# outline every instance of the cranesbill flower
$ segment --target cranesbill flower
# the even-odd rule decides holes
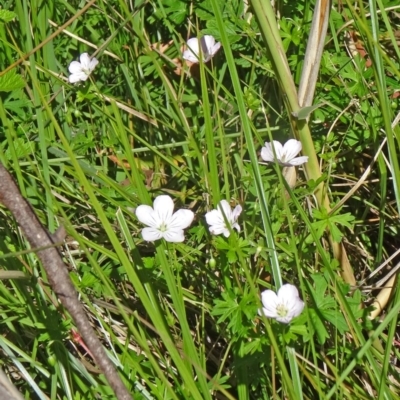
[[[272,143],[266,142],[264,147],[262,147],[261,154],[262,159],[267,162],[273,162],[275,158],[272,146],[274,147],[275,152],[276,156],[276,160],[279,165],[288,167],[289,166],[297,166],[303,164],[308,161],[308,156],[295,157],[301,151],[302,147],[301,142],[294,139],[291,139],[286,142],[284,146],[279,142],[274,140]]]
[[[277,294],[271,290],[266,290],[261,293],[262,309],[259,310],[259,313],[264,315],[269,318],[273,318],[282,323],[288,323],[295,317],[302,313],[304,306],[304,302],[300,299],[298,291],[294,285],[289,284],[285,284],[278,290]]]
[[[142,229],[142,236],[145,241],[154,241],[163,238],[169,242],[184,242],[184,229],[188,227],[192,222],[194,218],[194,214],[191,210],[180,209],[174,213],[174,203],[170,196],[166,195],[161,195],[156,197],[153,203],[153,208],[147,205],[139,205],[136,210],[136,215],[139,221],[148,226]]]
[[[69,80],[70,83],[75,83],[81,81],[86,81],[91,73],[97,65],[99,61],[94,57],[91,59],[87,53],[80,54],[80,62],[76,61],[71,62],[68,68],[70,73]]]
[[[184,59],[193,63],[199,63],[200,56],[200,47],[201,45],[202,60],[206,63],[217,53],[221,46],[221,42],[216,42],[214,37],[210,35],[204,35],[201,39],[195,38],[190,38],[187,43],[188,49],[183,52],[183,57]]]
[[[230,233],[230,230],[234,228],[240,231],[240,227],[237,220],[240,215],[242,211],[242,207],[238,204],[232,212],[232,210],[227,200],[222,200],[218,205],[217,209],[207,212],[205,216],[207,224],[210,225],[209,229],[212,234],[217,235],[223,234],[225,237],[229,237]],[[230,229],[228,227],[227,224],[230,225]]]

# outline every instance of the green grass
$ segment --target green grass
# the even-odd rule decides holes
[[[398,264],[396,257],[377,274],[371,274],[398,250],[400,198],[399,153],[400,130],[394,121],[399,112],[400,54],[398,43],[399,6],[390,1],[333,3],[312,104],[321,104],[307,120],[294,118],[300,109],[297,96],[315,1],[277,1],[274,10],[269,3],[209,0],[190,3],[178,0],[126,2],[122,0],[98,1],[90,5],[76,1],[7,0],[0,9],[0,157],[47,230],[53,232],[62,224],[68,233],[61,253],[96,333],[134,399],[400,399],[398,332],[399,292],[395,278],[388,290],[375,285]],[[109,385],[81,343],[73,321],[59,303],[38,260],[7,209],[2,206],[0,228],[0,367],[26,399],[115,399]],[[171,195],[177,208],[191,209],[196,215],[183,243],[145,242],[134,209],[141,204],[151,204],[159,194]],[[296,284],[306,305],[304,312],[287,326],[259,315],[260,293],[266,289],[277,290],[284,283]],[[289,187],[278,165],[260,163],[261,146],[273,139],[283,142],[293,137],[300,139],[309,162],[298,169],[295,186]],[[241,231],[227,237],[210,235],[204,216],[223,199],[244,208],[239,220]],[[188,67],[181,56],[187,38],[212,34],[223,46],[210,62]],[[68,83],[68,65],[86,51],[100,61],[87,82],[75,85]],[[372,162],[371,171],[345,201],[340,203]],[[384,311],[375,313],[372,305],[379,298]]]

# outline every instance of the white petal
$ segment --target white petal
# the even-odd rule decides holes
[[[202,44],[204,44],[208,52],[211,53],[211,50],[215,44],[215,38],[211,35],[206,35],[201,38],[202,42]]]
[[[157,219],[157,214],[155,213],[154,212],[153,208],[147,205],[141,205],[136,208],[136,212],[135,213],[139,221],[144,224],[153,228],[157,228],[162,224],[160,223],[164,222]]]
[[[266,316],[266,317],[271,318],[276,318],[277,316],[277,315],[276,311],[273,310],[268,308],[268,309],[263,307],[259,312]]]
[[[209,225],[209,229],[210,233],[214,235],[218,235],[222,234],[226,237],[229,237],[230,233],[229,229],[227,229],[223,215],[220,209],[216,209],[209,212],[207,212],[205,216],[207,224]],[[220,207],[222,202],[221,200],[221,202],[218,207]],[[228,206],[230,210],[229,203],[228,205]],[[226,200],[222,200],[225,201],[226,203]]]
[[[222,43],[218,42],[211,48],[210,53],[213,56],[217,53],[221,46],[221,44]]]
[[[163,234],[164,239],[169,242],[174,242],[176,243],[185,241],[184,240],[184,231],[181,229],[168,229],[168,231],[165,231]]]
[[[205,63],[209,61],[213,56],[214,54],[213,49],[215,45],[215,38],[210,35],[206,35],[201,38],[201,44],[203,55],[204,61]]]
[[[198,63],[199,61],[198,57],[195,55],[189,50],[185,50],[183,53],[183,59],[184,59],[190,62],[194,63]]]
[[[187,42],[187,46],[194,54],[198,54],[199,52],[199,42],[198,38],[190,38]]]
[[[89,66],[89,70],[92,71],[93,71],[98,64],[100,62],[94,57],[93,57],[90,62]]]
[[[227,200],[221,200],[219,204],[218,205],[218,209],[222,216],[223,221],[224,220],[224,216],[228,222],[231,222],[232,218],[232,211],[230,205]]]
[[[90,62],[91,60],[88,54],[89,53],[82,53],[80,56],[80,62],[82,66],[83,69],[88,70],[90,69]]]
[[[278,291],[278,296],[279,300],[281,300],[294,299],[299,297],[299,293],[297,288],[293,285],[289,284],[285,284],[281,286],[281,287]]]
[[[237,205],[233,211],[232,215],[233,215],[234,220],[236,221],[240,215],[242,211],[242,209],[241,205]]]
[[[232,228],[235,228],[239,233],[241,230],[240,225],[238,223],[234,223],[233,225],[232,223]]]
[[[68,69],[71,74],[82,72],[82,65],[77,61],[72,61],[69,66]]]
[[[290,162],[293,158],[297,156],[297,154],[301,151],[302,147],[302,146],[301,142],[296,140],[297,139],[289,139],[285,144],[283,150],[283,154],[284,152],[286,162]]]
[[[278,322],[284,323],[286,324],[290,322],[293,318],[293,316],[292,316],[288,314],[288,315],[283,317],[279,316],[275,318]]]
[[[163,237],[162,233],[158,230],[154,228],[151,228],[147,227],[142,229],[142,236],[145,241],[150,241],[152,242],[160,239]]]
[[[77,73],[71,74],[68,79],[70,83],[75,83],[81,81],[86,81],[88,77],[84,72],[79,72]]]
[[[269,162],[273,162],[274,160],[274,156],[272,152],[272,149],[269,143],[266,143],[266,146],[261,148],[261,157],[264,161]]]
[[[167,195],[161,195],[156,197],[153,203],[154,212],[156,213],[158,219],[163,222],[166,223],[170,220],[173,214],[174,205],[173,201],[171,197]]]
[[[206,221],[208,225],[223,225],[224,227],[224,220],[222,215],[220,211],[218,210],[213,210],[211,211],[206,213],[205,215]]]
[[[285,152],[284,148],[280,142],[278,141],[273,140],[273,145],[275,150],[276,156],[278,160],[282,160],[285,154]]]
[[[294,158],[289,161],[283,164],[286,166],[298,166],[303,164],[307,162],[308,162],[308,156],[303,156],[295,158]]]
[[[229,229],[225,228],[224,229],[222,233],[224,236],[224,237],[228,238],[229,237],[231,232],[230,233]]]
[[[210,233],[214,235],[218,235],[223,234],[225,238],[230,236],[230,232],[225,225],[214,225],[209,227]]]
[[[183,58],[191,62],[198,63],[199,61],[199,40],[196,38],[190,38],[187,42],[187,47],[188,49],[183,52]]]
[[[168,227],[168,230],[181,229],[181,230],[187,228],[192,223],[194,218],[194,214],[192,211],[184,209],[180,209],[172,215],[172,216],[166,223]]]
[[[211,59],[212,55],[210,53],[210,49],[208,45],[208,43],[209,39],[206,39],[210,37],[209,35],[205,35],[207,36],[203,36],[200,40],[201,49],[203,57],[203,61],[206,62],[207,62]],[[213,41],[215,42],[214,38],[211,37]]]
[[[262,148],[261,155],[264,161],[271,162],[275,160],[274,153],[272,147],[273,146],[275,150],[276,157],[278,161],[282,159],[283,153],[283,147],[281,143],[277,141],[274,140],[272,143],[265,142],[265,147]]]
[[[266,290],[261,293],[261,299],[263,307],[262,311],[266,317],[275,318],[278,316],[276,308],[277,308],[278,302],[278,297],[274,291],[270,290]]]
[[[293,303],[290,310],[290,314],[292,317],[292,318],[296,317],[301,314],[304,308],[304,302],[299,298],[298,298],[295,303]]]
[[[216,42],[214,37],[210,35],[206,35],[202,37],[202,49],[206,48],[206,51],[209,56],[210,54],[210,57],[214,56],[220,48],[221,47],[221,43],[220,42]]]

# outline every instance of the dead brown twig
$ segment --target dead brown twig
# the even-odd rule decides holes
[[[39,258],[47,274],[51,286],[65,308],[71,316],[78,330],[87,346],[93,355],[95,361],[105,376],[116,395],[119,400],[131,400],[132,397],[123,383],[110,359],[108,357],[100,341],[96,335],[78,298],[77,293],[70,279],[67,268],[54,244],[59,240],[59,238],[49,234],[40,222],[30,205],[22,196],[14,180],[11,175],[4,166],[0,162],[0,202],[9,209],[33,249],[41,249],[36,251]]]

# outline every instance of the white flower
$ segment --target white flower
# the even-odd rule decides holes
[[[210,35],[204,35],[200,40],[197,38],[190,38],[187,43],[188,49],[183,52],[183,57],[184,59],[193,63],[198,63],[201,56],[199,47],[201,46],[202,58],[205,63],[207,62],[217,53],[221,46],[221,42],[216,42],[214,37]]]
[[[294,285],[289,284],[285,284],[279,289],[277,294],[271,290],[266,290],[261,293],[261,299],[263,308],[259,310],[259,313],[264,315],[269,318],[273,318],[282,323],[288,323],[295,317],[302,313],[304,306],[304,302],[300,299],[298,291]]]
[[[148,226],[142,230],[142,236],[145,241],[154,241],[163,238],[169,242],[184,242],[184,234],[183,229],[187,228],[192,222],[194,218],[194,213],[189,210],[181,209],[174,213],[173,214],[174,204],[170,196],[166,195],[159,195],[154,201],[153,208],[147,205],[139,205],[136,210],[136,215],[140,222]]]
[[[308,156],[296,157],[302,148],[301,142],[294,139],[291,139],[286,142],[284,146],[279,142],[274,140],[273,142],[273,146],[275,150],[276,158],[279,165],[288,167],[289,166],[297,166],[303,164],[308,161]],[[262,147],[261,156],[263,160],[269,162],[273,162],[275,158],[272,146],[272,143],[266,142],[264,147]]]
[[[69,80],[70,83],[75,83],[81,81],[86,81],[87,79],[98,63],[99,62],[94,56],[91,60],[87,52],[80,55],[80,62],[76,61],[71,62],[68,68],[70,73]]]
[[[240,227],[237,220],[242,211],[242,207],[238,204],[232,212],[232,210],[227,200],[223,200],[218,204],[218,208],[209,212],[207,212],[205,216],[207,224],[210,225],[209,229],[212,234],[217,235],[223,234],[225,237],[229,237],[230,233],[227,223],[229,224],[231,229],[236,228],[240,233]]]

